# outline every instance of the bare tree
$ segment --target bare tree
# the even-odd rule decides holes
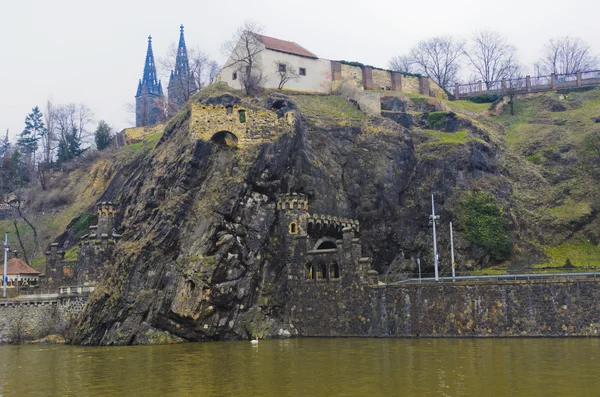
[[[278,61],[274,61],[274,66],[276,69],[279,80],[278,89],[282,90],[286,84],[290,81],[294,81],[299,79],[299,75],[295,68],[290,64],[286,62],[277,60]]]
[[[488,91],[491,87],[492,83],[507,77],[514,62],[516,57],[516,47],[508,43],[498,32],[483,31],[475,34],[471,47],[464,52],[469,60],[470,65],[474,71],[485,84]]]
[[[545,47],[545,52],[543,56],[538,62],[539,70],[545,74],[572,74],[580,71],[593,70],[598,68],[599,63],[597,57],[592,54],[590,48],[584,41],[579,38],[570,38],[569,36],[550,40]]]
[[[262,89],[263,79],[263,74],[258,60],[259,54],[263,51],[264,46],[258,36],[262,31],[262,27],[259,23],[252,21],[245,21],[230,40],[224,43],[221,50],[224,55],[230,57],[225,67],[233,67],[237,72],[243,87],[247,95],[251,95],[258,92]]]
[[[393,56],[389,62],[389,66],[391,70],[400,72],[409,73],[414,73],[417,71],[416,69],[414,60],[410,56],[406,55],[399,56]]]
[[[509,99],[510,112],[511,116],[515,114],[514,109],[514,102],[517,94],[524,91],[526,87],[526,80],[521,66],[515,63],[508,68],[505,72],[504,78],[506,79],[506,93]]]
[[[89,141],[90,137],[93,137],[93,132],[88,130],[88,126],[93,123],[93,114],[89,108],[83,104],[71,104],[55,106],[52,111],[54,134],[54,141],[66,140],[67,135],[76,129],[78,139],[82,142]]]
[[[432,78],[439,86],[446,87],[455,81],[460,68],[460,59],[464,51],[464,41],[457,40],[450,36],[443,36],[433,38],[419,42],[411,51],[409,56],[416,66],[417,71],[425,74]]]

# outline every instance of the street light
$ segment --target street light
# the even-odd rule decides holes
[[[433,246],[434,258],[435,280],[439,281],[438,267],[439,255],[437,248],[436,233],[436,225],[439,225],[440,215],[436,216],[435,213],[434,200],[434,196],[432,193],[431,197],[432,203],[432,214],[429,218],[429,225],[433,227]]]
[[[3,298],[6,298],[7,276],[7,267],[8,253],[10,249],[8,242],[8,233],[7,231],[5,235],[4,250],[4,266],[2,282],[3,282]]]

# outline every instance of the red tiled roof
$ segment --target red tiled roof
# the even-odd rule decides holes
[[[256,34],[254,35],[264,44],[267,49],[310,58],[319,59],[316,55],[294,42],[286,41],[262,35]]]
[[[7,275],[23,275],[27,274],[36,275],[40,273],[28,265],[22,260],[19,258],[13,258],[7,261]]]

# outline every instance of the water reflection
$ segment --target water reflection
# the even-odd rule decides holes
[[[228,342],[146,347],[121,347],[99,348],[64,346],[0,346],[0,394],[4,396],[121,396],[125,395],[158,396],[170,395],[189,396],[394,396],[596,396],[600,394],[600,382],[597,377],[600,341],[596,339],[478,339],[426,339],[416,340],[382,339],[293,339],[278,341],[261,341],[257,346],[246,342]]]

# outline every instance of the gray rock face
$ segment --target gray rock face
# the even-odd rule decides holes
[[[392,120],[379,118],[355,123],[324,122],[318,124],[298,116],[293,132],[255,146],[234,149],[197,139],[189,130],[190,116],[183,110],[168,127],[156,150],[136,167],[123,185],[118,219],[124,231],[104,280],[91,298],[83,320],[78,327],[75,342],[86,344],[131,344],[176,341],[239,339],[254,335],[262,337],[287,337],[295,334],[286,322],[287,283],[280,236],[276,234],[278,218],[275,206],[277,196],[289,192],[304,193],[309,199],[311,212],[360,220],[364,254],[374,257],[374,269],[384,274],[392,263],[401,264],[421,256],[424,272],[430,265],[430,232],[427,226],[432,190],[439,194],[439,207],[442,217],[450,217],[445,203],[451,204],[459,191],[472,187],[474,179],[494,175],[489,184],[500,191],[506,182],[499,177],[496,146],[475,141],[442,156],[431,149],[430,155],[418,155],[411,134]],[[120,187],[111,186],[103,200],[111,200]],[[442,248],[448,246],[447,238],[441,233],[439,243]],[[458,237],[458,257],[464,252]],[[239,102],[227,97],[227,104]]]

